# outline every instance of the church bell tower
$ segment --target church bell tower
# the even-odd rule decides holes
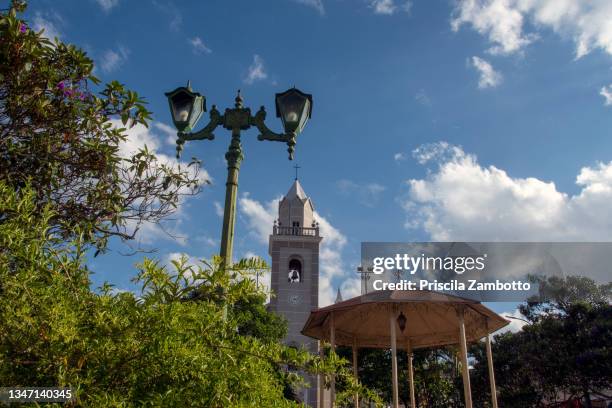
[[[312,353],[318,353],[318,341],[305,336],[300,333],[311,311],[318,307],[319,270],[319,246],[322,238],[319,234],[319,227],[314,217],[314,209],[311,199],[307,197],[297,177],[292,186],[279,204],[278,219],[274,221],[273,232],[269,239],[269,254],[272,260],[271,275],[271,289],[273,293],[270,303],[270,309],[285,318],[288,323],[288,332],[285,342],[288,346],[303,347]],[[305,405],[317,406],[317,378],[306,378],[311,387],[297,392]]]

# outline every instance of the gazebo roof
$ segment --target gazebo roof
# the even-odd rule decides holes
[[[508,321],[479,302],[469,299],[437,292],[421,290],[398,290],[396,291],[375,291],[325,307],[313,310],[303,328],[302,334],[317,339],[330,341],[330,315],[334,314],[335,340],[336,345],[378,348],[391,348],[389,313],[394,312],[396,317],[402,312],[407,320],[404,332],[396,328],[398,345],[407,345],[409,339],[413,349],[459,344],[459,319],[457,311],[463,308],[467,342],[475,341],[509,324]]]

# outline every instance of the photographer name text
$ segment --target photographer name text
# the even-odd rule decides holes
[[[381,279],[373,281],[373,288],[376,290],[418,290],[441,291],[528,291],[532,288],[529,282],[517,281],[505,282],[497,280],[490,282],[481,282],[471,279],[466,282],[462,282],[457,280],[453,280],[445,282],[440,282],[436,280],[430,281],[422,279],[417,281],[405,280],[401,280],[397,282],[386,282]]]

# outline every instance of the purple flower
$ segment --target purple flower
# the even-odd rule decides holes
[[[27,27],[24,23],[20,23],[20,27],[19,29],[21,33],[26,33],[27,29]]]
[[[60,81],[57,85],[57,88],[61,90],[63,90],[65,86],[64,81]]]

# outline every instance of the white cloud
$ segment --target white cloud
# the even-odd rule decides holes
[[[451,145],[444,141],[435,143],[422,145],[412,151],[413,157],[417,160],[419,164],[423,165],[433,160],[437,160],[438,162],[447,161],[463,154],[463,151],[460,147]]]
[[[104,12],[109,12],[115,7],[119,4],[119,0],[96,0],[96,1],[101,8],[102,8]]]
[[[154,122],[153,127],[162,132],[165,136],[164,140],[167,145],[176,146],[177,132],[175,128],[168,125],[162,122]]]
[[[239,209],[246,217],[247,224],[250,234],[262,244],[267,244],[269,235],[271,234],[274,221],[277,217],[278,211],[278,203],[281,197],[275,198],[263,204],[258,201],[251,198],[248,192],[242,195],[239,200]]]
[[[119,68],[127,61],[130,51],[126,48],[120,45],[117,51],[111,50],[106,50],[102,56],[100,63],[102,70],[107,73],[113,72]]]
[[[55,12],[43,14],[40,12],[36,12],[33,19],[33,27],[34,31],[39,32],[40,30],[44,30],[43,36],[51,40],[55,39],[57,36],[58,40],[62,36],[58,28],[63,22],[62,18]]]
[[[604,98],[604,106],[608,106],[612,105],[612,84],[611,84],[607,86],[603,86],[600,91],[600,95]]]
[[[222,218],[224,215],[224,209],[220,202],[216,201],[214,201],[213,205],[214,203],[215,212],[217,216]]]
[[[397,152],[399,153],[395,153],[393,157],[394,159],[394,161],[399,162],[406,160],[405,154],[401,152]]]
[[[175,266],[172,263],[172,261],[179,261],[183,256],[187,257],[187,265],[192,267],[190,272],[186,273],[186,277],[191,281],[190,284],[201,282],[201,280],[194,280],[191,272],[195,272],[197,272],[199,266],[204,268],[202,261],[204,258],[191,255],[187,253],[177,252],[172,252],[167,254],[163,261],[163,266],[165,266],[167,271],[173,274],[176,272]]]
[[[254,252],[252,251],[246,251],[242,256],[241,258],[243,259],[260,258],[261,260],[261,257]]]
[[[176,261],[180,260],[183,256],[187,256],[187,262],[190,264],[200,264],[200,258],[186,253],[180,252],[172,252],[167,254],[163,260],[164,265],[173,270],[172,261]]]
[[[456,32],[463,24],[469,24],[480,34],[487,37],[493,45],[488,51],[493,54],[511,54],[520,52],[537,38],[537,33],[525,33],[525,22],[529,21],[538,29],[543,28],[550,29],[564,38],[574,39],[577,59],[598,48],[612,55],[612,3],[608,0],[461,0],[454,11],[451,26]]]
[[[424,89],[421,89],[420,91],[415,94],[415,100],[420,104],[424,106],[430,107],[432,104],[432,102],[430,98],[427,94]]]
[[[305,5],[314,9],[322,15],[326,14],[325,13],[324,5],[322,0],[293,0],[296,2]]]
[[[388,15],[392,15],[398,11],[402,11],[409,12],[412,6],[411,1],[406,1],[399,5],[395,0],[369,0],[370,6],[374,11],[375,14]]]
[[[423,164],[433,162],[436,167],[423,179],[412,179],[408,181],[408,195],[400,200],[407,215],[406,228],[422,228],[435,241],[541,241],[545,242],[564,241],[609,241],[612,237],[612,208],[609,204],[612,200],[612,162],[582,168],[576,178],[576,184],[582,188],[577,194],[571,195],[558,191],[554,183],[543,181],[533,177],[524,178],[512,177],[503,170],[494,166],[482,167],[475,156],[464,152],[461,148],[444,142],[421,147],[415,151],[415,157]]]
[[[142,148],[147,147],[149,151],[155,154],[159,162],[171,166],[176,166],[180,164],[186,166],[188,163],[178,160],[173,156],[167,155],[158,151],[163,144],[163,137],[153,131],[154,128],[159,128],[158,124],[156,121],[149,129],[140,123],[131,128],[126,129],[125,133],[127,136],[126,140],[119,146],[119,153],[121,157],[129,157]],[[205,169],[201,168],[199,174],[200,182],[212,181],[212,178]],[[114,127],[125,127],[118,118],[110,121]]]
[[[479,79],[478,86],[480,89],[484,89],[498,86],[502,82],[503,78],[501,74],[493,68],[491,64],[485,60],[480,58],[476,56],[472,56],[471,65],[478,71],[480,76]]]
[[[259,55],[255,54],[253,58],[253,63],[249,66],[246,78],[244,80],[245,83],[250,85],[257,81],[263,80],[267,78],[268,76],[265,70],[264,63],[263,59]]]
[[[208,54],[212,52],[212,51],[203,41],[200,37],[197,36],[195,37],[187,40],[190,45],[191,45],[193,53],[198,55],[204,53]]]
[[[207,245],[212,247],[216,247],[218,245],[218,241],[215,239],[205,235],[199,235],[194,238],[195,242],[203,243]]]
[[[510,324],[499,330],[494,333],[494,335],[503,334],[501,333],[509,332],[516,333],[522,330],[523,327],[528,324],[524,319],[526,318],[522,315],[518,309],[514,310],[515,311],[501,313],[501,316],[505,317],[506,319],[510,321]]]
[[[180,164],[183,168],[187,168],[188,163],[178,160],[173,156],[167,155],[158,151],[163,144],[163,137],[152,130],[159,126],[154,123],[149,129],[140,123],[124,132],[127,136],[125,141],[119,145],[119,156],[125,158],[130,157],[140,149],[146,146],[148,150],[156,155],[159,164],[163,164],[174,167]],[[186,245],[188,236],[180,231],[180,227],[187,216],[184,210],[184,202],[180,202],[176,212],[172,215],[173,220],[171,223],[155,224],[146,222],[138,225],[134,222],[129,221],[127,227],[129,231],[138,226],[139,230],[136,237],[137,242],[141,244],[150,245],[161,239],[172,240],[181,245]],[[200,184],[213,180],[204,168],[200,168],[198,177]],[[123,128],[121,121],[116,119],[110,121],[113,127]],[[190,167],[191,171],[195,171],[194,167]]]
[[[170,30],[175,32],[179,31],[182,25],[183,18],[181,13],[177,7],[174,3],[170,1],[166,2],[159,1],[157,0],[153,0],[153,5],[157,8],[170,19],[169,26]]]
[[[320,233],[323,238],[320,249],[319,305],[323,306],[334,302],[336,289],[332,281],[341,281],[343,285],[352,285],[345,282],[355,275],[347,267],[342,257],[342,251],[347,242],[346,237],[324,217],[316,212],[314,215],[320,226]],[[262,204],[258,201],[251,198],[249,194],[245,192],[239,200],[239,209],[244,218],[250,233],[261,244],[267,245],[269,236],[272,231],[273,223],[278,214],[278,203],[281,197],[276,198]],[[352,286],[347,286],[347,293],[353,295],[354,291]]]
[[[350,180],[342,179],[336,183],[338,190],[341,194],[347,195],[356,196],[360,203],[367,206],[373,206],[377,204],[381,195],[386,189],[383,185],[376,183],[366,183],[360,184]]]

